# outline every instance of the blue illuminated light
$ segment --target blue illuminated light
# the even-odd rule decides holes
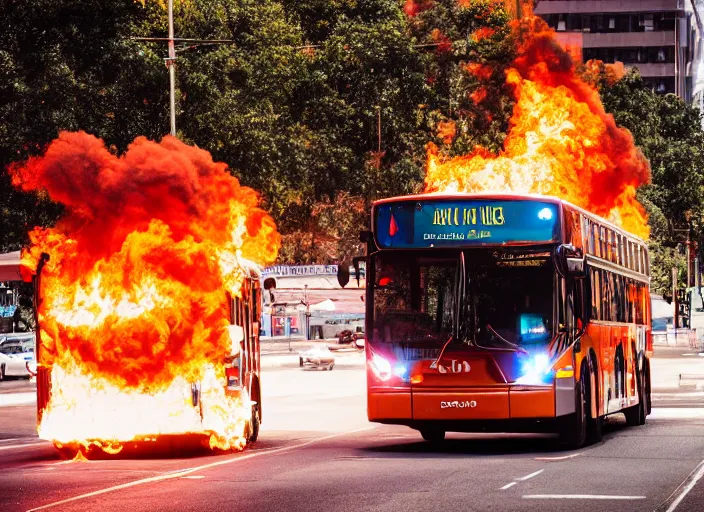
[[[552,219],[553,217],[553,212],[551,209],[546,207],[546,208],[541,209],[538,213],[538,218],[541,220],[545,220],[547,221]]]
[[[408,371],[407,367],[403,364],[401,363],[397,363],[394,367],[393,373],[404,381],[408,381]]]
[[[521,376],[514,383],[524,385],[548,385],[552,383],[553,377],[553,373],[548,355],[541,353],[533,356],[524,361],[521,368]]]

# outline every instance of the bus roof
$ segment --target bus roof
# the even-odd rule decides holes
[[[373,206],[402,201],[440,200],[477,199],[518,200],[538,200],[549,203],[560,204],[570,209],[580,213],[590,219],[634,240],[646,245],[645,241],[641,238],[627,231],[604,218],[597,215],[560,198],[553,196],[534,194],[502,193],[469,193],[454,192],[450,193],[428,193],[394,197],[381,199],[373,202]]]

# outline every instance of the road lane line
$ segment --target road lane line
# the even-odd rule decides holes
[[[202,479],[206,477],[202,475],[188,475],[190,476],[186,476],[180,477],[183,479]]]
[[[523,477],[516,478],[517,481],[525,481],[530,479],[538,475],[544,471],[544,469],[541,469]]]
[[[646,499],[646,496],[635,496],[613,495],[577,495],[541,494],[537,495],[527,495],[521,496],[525,499],[573,499],[596,500],[637,500]]]
[[[566,460],[577,457],[583,455],[583,453],[579,452],[581,453],[577,453],[569,455],[557,457],[537,457],[533,460],[542,461],[557,461]]]
[[[506,486],[501,487],[501,490],[505,490],[508,489],[513,486],[517,484],[517,482],[515,481],[513,482],[509,482],[511,483],[504,485]]]
[[[211,468],[229,464],[267,454],[275,454],[290,451],[331,439],[364,431],[372,430],[379,427],[375,426],[371,426],[340,433],[333,434],[290,446],[263,451],[256,451],[246,455],[182,470],[180,471],[142,479],[114,486],[109,487],[29,509],[27,512],[33,512],[50,508],[81,500],[115,491],[149,483],[153,483],[182,477]]]
[[[12,449],[23,448],[47,444],[50,446],[50,442],[49,444],[48,441],[40,440],[42,441],[37,441],[29,443],[20,444],[5,446],[0,446],[0,450],[7,450]]]
[[[668,498],[665,502],[658,507],[655,512],[671,512],[675,510],[678,505],[704,475],[704,460],[700,462],[688,476]]]

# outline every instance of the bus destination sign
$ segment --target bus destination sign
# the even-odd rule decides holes
[[[375,231],[377,242],[381,248],[413,248],[452,247],[505,244],[526,242],[535,243],[547,243],[559,241],[559,225],[558,204],[532,200],[455,200],[432,199],[417,201],[401,201],[377,205],[375,212]]]

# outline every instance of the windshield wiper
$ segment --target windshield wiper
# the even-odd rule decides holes
[[[454,335],[450,335],[450,336],[443,346],[437,359],[436,359],[430,364],[429,368],[433,369],[437,368],[448,345],[450,344],[454,337]]]
[[[490,324],[487,323],[486,326],[491,332],[496,337],[507,344],[514,348],[516,351],[526,355],[529,353],[523,348],[509,341],[504,338],[497,332],[492,328]],[[492,348],[490,347],[482,347],[485,348]]]

